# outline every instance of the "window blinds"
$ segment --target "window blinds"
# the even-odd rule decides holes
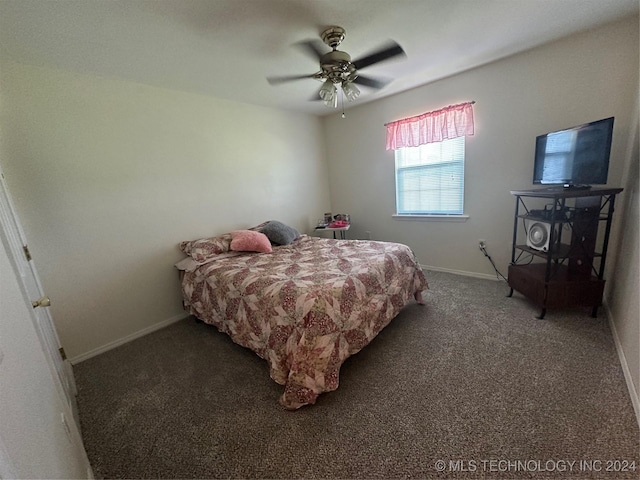
[[[395,151],[396,163],[396,198],[397,213],[406,215],[429,214],[463,215],[464,191],[464,171],[465,137],[459,137],[454,139],[412,147],[401,148]]]

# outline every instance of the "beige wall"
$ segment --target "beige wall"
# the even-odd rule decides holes
[[[177,272],[172,265],[183,257],[176,245],[181,241],[219,234],[238,228],[246,228],[276,218],[307,233],[320,214],[330,207],[321,123],[318,118],[125,82],[5,62],[2,79],[7,94],[0,118],[5,144],[1,162],[47,294],[52,298],[52,310],[61,340],[71,358],[88,353],[125,337],[183,316]]]
[[[639,142],[640,138],[638,112],[639,104],[637,100],[635,111],[634,127],[628,143],[628,164],[624,176],[625,200],[615,209],[622,220],[618,225],[617,243],[614,247],[618,253],[616,258],[610,265],[608,288],[608,305],[610,310],[612,327],[616,341],[619,345],[621,359],[626,374],[631,381],[630,389],[639,423],[640,423],[640,304],[639,296],[640,290],[640,235],[639,231],[640,219],[639,165],[640,161]]]
[[[326,136],[333,210],[350,213],[353,224],[350,234],[355,238],[364,238],[368,230],[374,239],[401,241],[412,247],[423,265],[489,275],[494,275],[491,265],[478,249],[478,239],[486,239],[489,252],[505,275],[510,258],[515,200],[509,190],[532,188],[534,142],[537,135],[615,115],[614,139],[608,185],[620,187],[632,108],[629,98],[635,98],[638,82],[638,21],[637,17],[560,41],[396,95],[349,110],[345,120],[334,114],[324,120]],[[477,101],[474,106],[476,134],[466,140],[465,212],[471,218],[462,223],[392,219],[395,208],[394,155],[385,150],[385,123],[468,100]]]

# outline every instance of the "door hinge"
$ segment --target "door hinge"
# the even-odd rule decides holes
[[[31,261],[32,259],[32,255],[31,257],[30,251],[27,245],[24,245],[23,248],[24,253],[27,260],[27,261]]]
[[[60,347],[59,350],[59,352],[63,361],[67,360],[67,358],[66,353],[63,347]]]

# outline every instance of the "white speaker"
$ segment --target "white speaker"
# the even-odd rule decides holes
[[[527,246],[533,249],[544,251],[548,251],[551,241],[551,224],[539,221],[525,220],[526,232],[527,237],[526,242]]]

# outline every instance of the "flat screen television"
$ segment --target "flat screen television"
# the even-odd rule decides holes
[[[612,139],[614,116],[582,125],[541,135],[536,138],[533,184],[560,185],[566,188],[574,188],[578,187],[587,188],[593,184],[602,185],[607,183],[610,154]]]

